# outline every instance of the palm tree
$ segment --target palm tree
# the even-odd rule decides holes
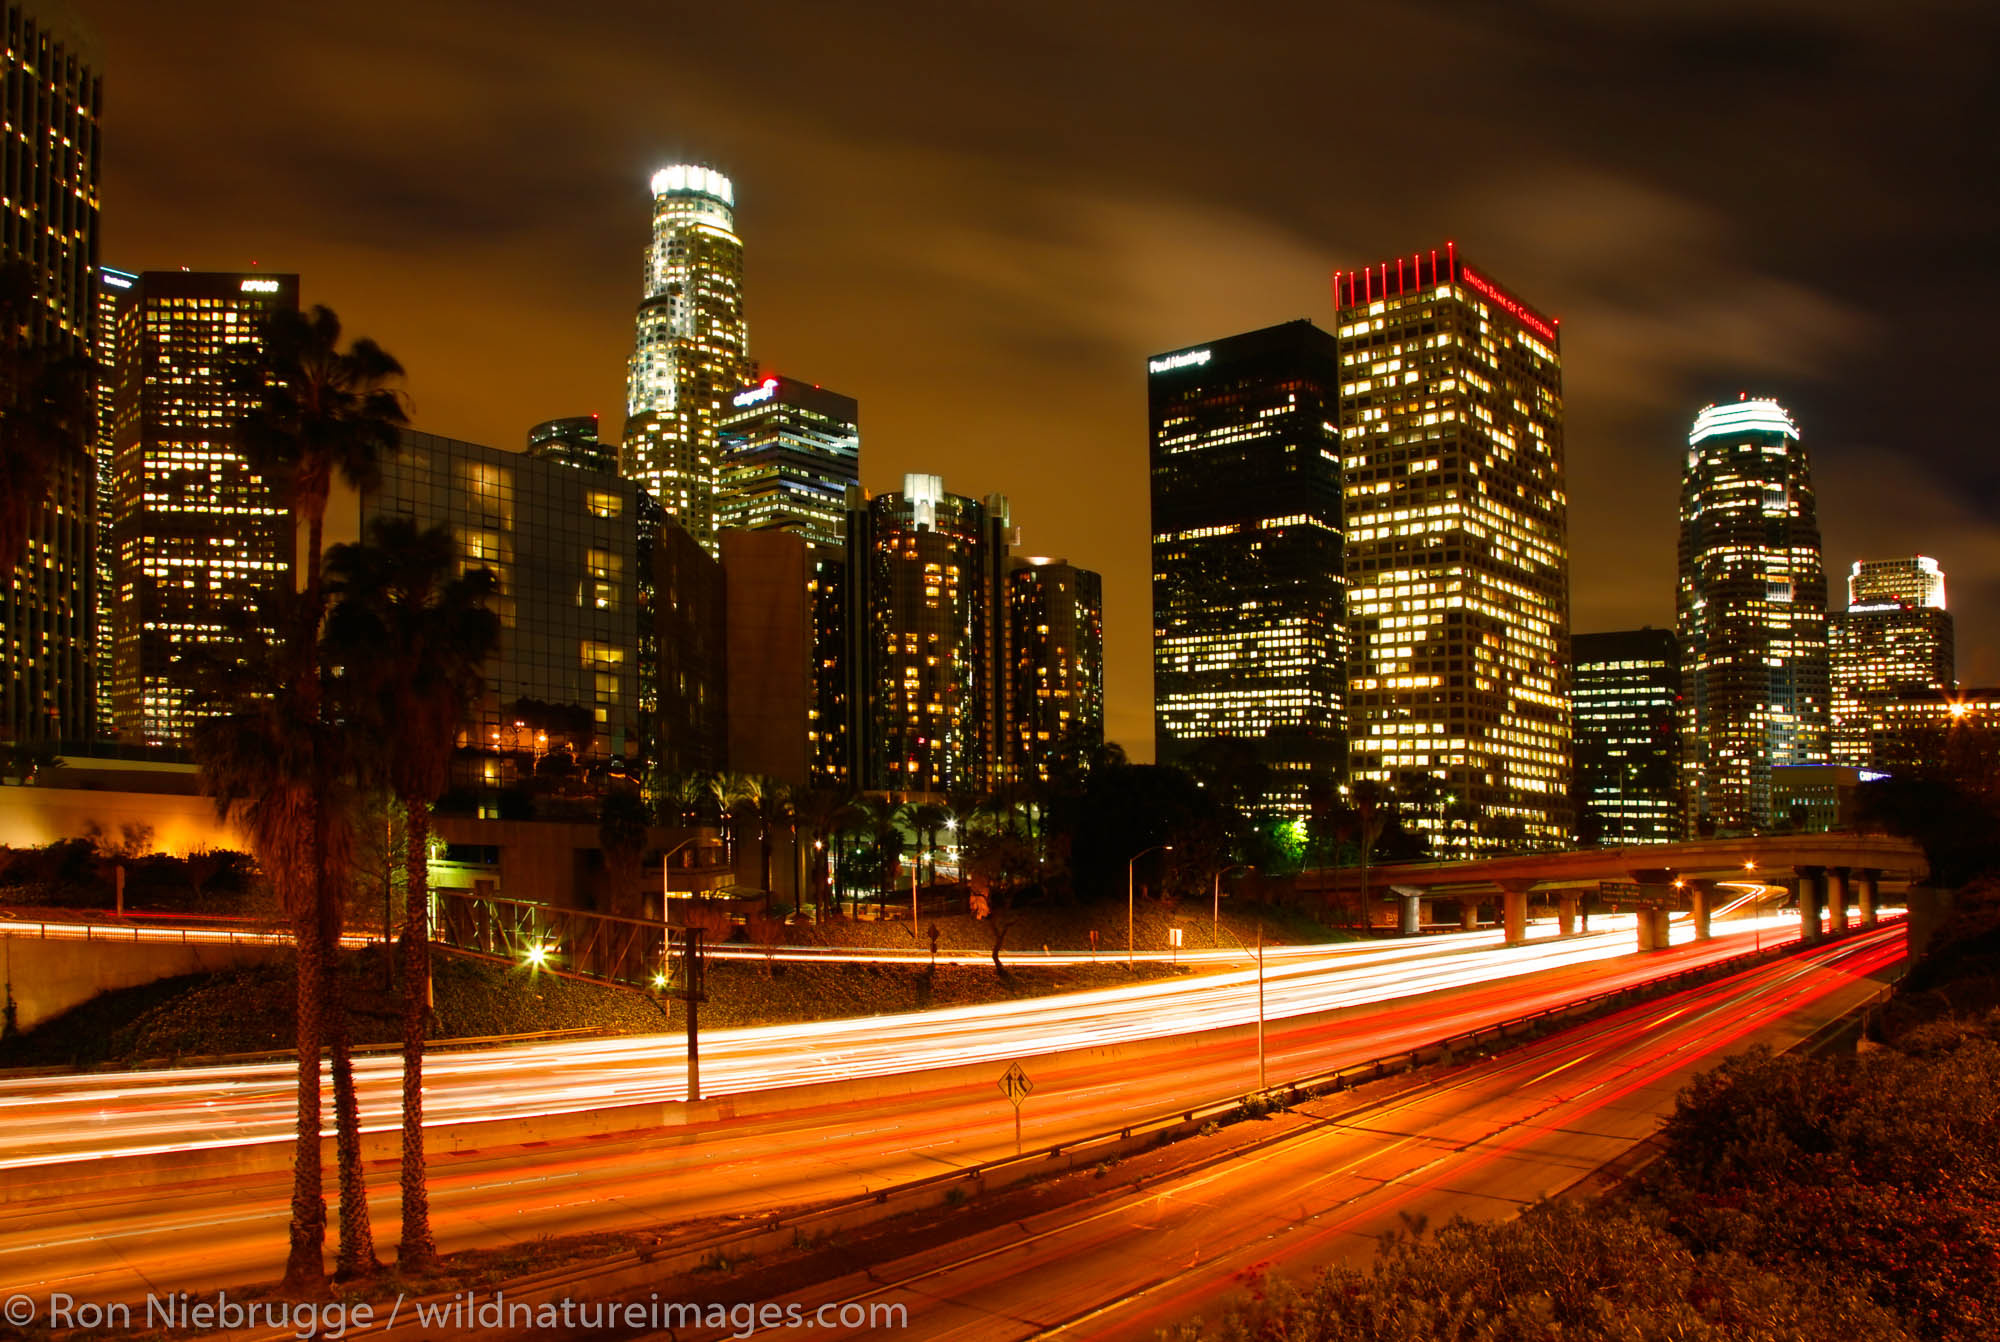
[[[399,429],[407,422],[402,392],[393,385],[403,374],[400,364],[370,339],[356,339],[343,351],[339,319],[330,309],[318,305],[308,313],[281,310],[266,323],[256,355],[234,371],[238,389],[256,399],[240,425],[239,443],[245,456],[307,527],[305,598],[293,610],[296,626],[288,640],[292,655],[291,688],[301,713],[323,722],[319,634],[325,608],[321,579],[324,514],[335,473],[358,490],[379,482],[381,458],[400,447]],[[327,1039],[334,1085],[341,1214],[340,1274],[362,1276],[376,1269],[360,1157],[358,1116],[349,1043],[334,972],[338,956],[338,880],[345,872],[330,861],[314,864],[321,933],[329,938],[317,958],[330,1025]],[[339,827],[325,816],[307,828],[314,840]],[[333,776],[324,762],[315,773]]]
[[[422,1075],[430,974],[427,869],[431,805],[448,788],[453,744],[485,688],[484,665],[500,644],[500,618],[485,605],[498,588],[491,569],[452,578],[456,549],[448,527],[421,528],[408,517],[373,522],[368,544],[336,546],[327,560],[333,599],[326,636],[353,689],[352,697],[380,748],[372,760],[378,781],[397,798],[405,814],[406,907],[399,949],[403,968],[401,1233],[397,1262],[405,1273],[428,1270],[437,1260],[430,1224],[422,1127]]]
[[[50,481],[59,467],[80,457],[89,431],[90,362],[31,343],[27,334],[39,305],[34,268],[23,261],[0,264],[0,580],[11,574],[22,555],[31,527],[48,500]]]
[[[795,824],[802,827],[813,846],[807,883],[813,894],[817,918],[823,915],[822,889],[825,884],[825,841],[833,832],[848,803],[847,795],[840,790],[824,787],[814,787],[794,792],[793,815]]]
[[[936,834],[953,818],[951,812],[941,805],[933,803],[915,803],[904,808],[904,820],[918,833],[922,846],[919,855],[920,862],[924,853],[929,853],[930,865],[928,884],[936,883]]]
[[[353,846],[342,807],[325,803],[336,781],[327,765],[339,755],[339,742],[321,717],[317,680],[309,695],[288,677],[296,655],[287,648],[269,648],[259,657],[253,644],[237,643],[229,660],[219,657],[188,669],[197,680],[194,703],[218,710],[199,719],[191,740],[203,790],[215,800],[218,812],[239,824],[292,926],[297,950],[297,1100],[290,1250],[284,1277],[285,1290],[316,1293],[323,1288],[326,1215],[321,1169],[322,1106],[320,1056],[327,1033],[328,979],[323,962],[338,933],[325,925],[338,914],[326,901],[321,865],[340,863]],[[278,626],[296,631],[301,623],[287,610]],[[298,599],[280,595],[279,605],[295,605]]]

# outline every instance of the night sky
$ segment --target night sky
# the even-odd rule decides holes
[[[954,492],[1009,494],[1027,552],[1061,555],[1106,574],[1110,736],[1151,757],[1145,355],[1299,316],[1331,326],[1328,274],[1446,242],[1562,323],[1576,632],[1672,622],[1680,451],[1694,411],[1744,390],[1783,399],[1807,436],[1835,600],[1850,560],[1925,552],[1947,567],[1964,682],[2000,682],[2000,465],[1995,432],[2000,6],[1906,0],[1593,0],[1381,6],[1130,3],[1033,6],[427,2],[325,6],[74,0],[105,42],[103,261],[120,267],[297,270],[305,292],[403,359],[420,428],[512,448],[535,420],[598,410],[616,437],[649,219],[648,174],[666,161],[706,160],[735,180],[753,352],[764,366],[859,398],[865,484],[888,491],[911,469],[940,473]]]

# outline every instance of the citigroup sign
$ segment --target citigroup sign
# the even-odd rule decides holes
[[[772,399],[779,387],[779,379],[772,377],[765,379],[760,385],[734,395],[732,399],[732,405],[739,408],[747,407]]]
[[[1207,364],[1211,359],[1211,351],[1206,348],[1186,351],[1149,360],[1149,373],[1154,375]]]

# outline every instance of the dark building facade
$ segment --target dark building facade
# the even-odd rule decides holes
[[[29,0],[0,6],[6,29],[0,92],[6,111],[6,134],[0,141],[0,262],[23,263],[34,281],[37,300],[17,338],[60,355],[92,357],[96,331],[102,62],[96,37],[62,0]],[[0,739],[51,741],[88,738],[98,725],[94,650],[97,491],[91,453],[57,463],[29,525],[24,552],[0,558],[0,638]]]
[[[1174,763],[1209,738],[1236,737],[1254,744],[1272,779],[1267,802],[1290,807],[1314,779],[1330,784],[1343,772],[1347,644],[1336,341],[1307,321],[1296,321],[1153,357],[1148,362],[1156,741],[1159,760]]]
[[[527,446],[528,455],[583,469],[615,472],[617,468],[617,446],[600,441],[598,415],[556,418],[538,424],[529,431]]]
[[[237,369],[260,356],[265,325],[275,313],[298,308],[297,276],[251,272],[148,271],[137,276],[116,300],[110,548],[113,724],[121,741],[152,746],[183,746],[195,722],[179,663],[191,649],[226,642],[242,612],[257,612],[291,584],[296,534],[289,509],[241,453],[240,425],[256,399],[236,387]],[[271,637],[268,626],[250,636]]]
[[[1447,799],[1446,807],[1415,822],[1437,843],[1461,852],[1566,845],[1572,836],[1567,487],[1559,326],[1448,246],[1335,277],[1341,383],[1338,452],[1344,462],[1347,598],[1353,645],[1347,690],[1352,776],[1400,787],[1422,781]]]
[[[1017,780],[1046,782],[1054,778],[1081,776],[1094,750],[1102,744],[1104,709],[1102,576],[1059,559],[1018,556],[1010,561],[1007,588],[1009,682],[1007,729],[1012,751],[1011,772]]]
[[[844,544],[846,490],[859,483],[858,407],[854,399],[786,377],[767,376],[758,384],[736,392],[718,424],[720,482],[717,505],[719,528],[792,531],[823,548],[838,549]]]
[[[1774,822],[1771,769],[1827,763],[1830,695],[1825,576],[1809,463],[1797,424],[1777,401],[1749,397],[1703,408],[1688,437],[1680,514],[1678,630],[1682,651],[1684,767],[1690,831],[1728,833],[1769,828]]]
[[[719,772],[728,767],[729,708],[723,566],[642,489],[639,493],[637,616],[639,720],[643,759],[654,771],[669,776]],[[755,705],[745,686],[746,710]]]
[[[813,587],[817,553],[802,535],[780,530],[724,530],[719,537],[726,594],[726,637],[731,671],[727,756],[732,772],[772,778],[791,786],[805,786],[812,778],[817,636]]]
[[[984,791],[1005,781],[1005,577],[1011,530],[1007,502],[998,495],[979,501],[947,493],[939,476],[907,474],[902,491],[867,499],[857,487],[849,496],[845,575],[850,781],[862,790],[897,795]]]
[[[1684,806],[1681,798],[1679,641],[1673,631],[1649,629],[1576,635],[1573,640],[1573,686],[1579,832],[1607,846],[1676,841],[1684,836]]]

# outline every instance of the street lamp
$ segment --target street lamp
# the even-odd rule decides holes
[[[1214,878],[1212,925],[1212,945],[1219,947],[1219,887],[1222,876],[1237,870],[1253,871],[1257,869],[1255,864],[1240,863],[1218,870]]]
[[[1128,968],[1135,968],[1134,915],[1135,900],[1134,889],[1134,868],[1138,859],[1155,851],[1172,852],[1173,848],[1171,844],[1158,844],[1143,850],[1128,860]]]
[[[662,965],[668,958],[670,937],[668,931],[670,924],[671,880],[671,859],[674,854],[696,842],[700,836],[696,835],[682,841],[671,848],[663,855],[662,916]]]

